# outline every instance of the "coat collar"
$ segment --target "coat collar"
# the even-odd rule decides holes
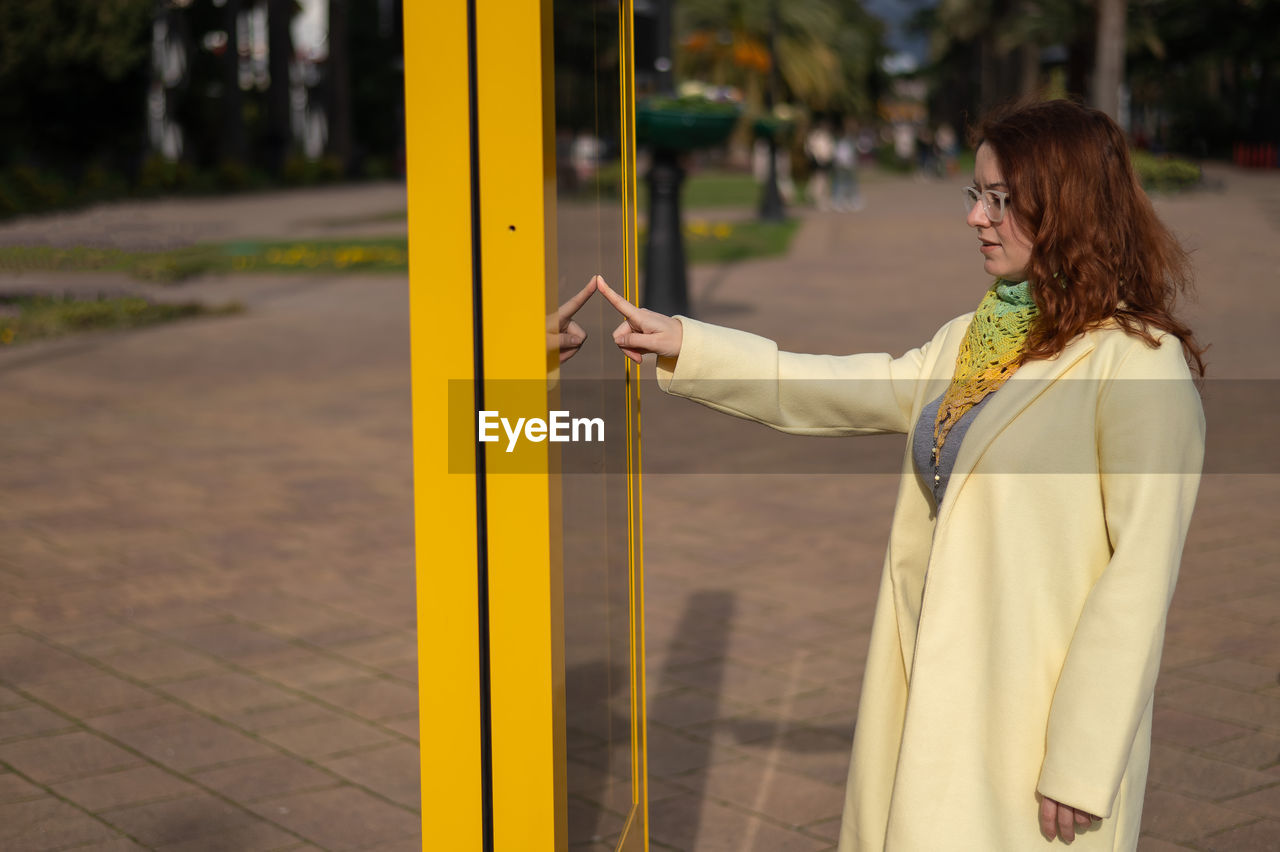
[[[998,389],[985,407],[976,415],[971,426],[964,436],[938,515],[936,527],[941,527],[971,474],[997,436],[1028,406],[1081,359],[1096,347],[1094,335],[1086,334],[1073,341],[1055,358],[1031,361],[1020,366],[1014,375]]]

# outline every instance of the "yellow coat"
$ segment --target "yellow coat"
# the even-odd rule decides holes
[[[1105,818],[1074,841],[1076,851],[1136,849],[1149,756],[1152,701],[1169,604],[1199,481],[1204,442],[1203,411],[1176,338],[1164,335],[1157,349],[1113,326],[1081,335],[1055,359],[1028,362],[994,395],[965,436],[939,511],[915,471],[908,446],[877,602],[856,726],[839,850],[843,852],[1018,852],[1043,848],[1037,792]],[[779,352],[772,340],[683,318],[683,345],[678,361],[659,359],[658,378],[663,390],[787,432],[814,436],[911,432],[922,408],[946,388],[971,314],[944,325],[929,343],[896,359],[884,354],[825,356]]]

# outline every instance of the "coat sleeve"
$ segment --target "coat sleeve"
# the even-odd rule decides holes
[[[1157,349],[1136,339],[1112,377],[1100,391],[1096,429],[1100,483],[1111,556],[1084,603],[1055,690],[1047,726],[1046,754],[1037,787],[1041,794],[1102,817],[1109,817],[1143,717],[1154,695],[1166,621],[1199,482],[1204,450],[1205,423],[1199,397],[1185,364],[1178,339],[1168,334]]]
[[[735,416],[756,421],[791,434],[830,436],[909,432],[916,393],[928,352],[952,325],[944,326],[932,341],[897,358],[884,353],[839,356],[799,354],[779,351],[776,343],[760,336],[680,317],[684,333],[679,359],[659,359],[657,373],[660,389]]]

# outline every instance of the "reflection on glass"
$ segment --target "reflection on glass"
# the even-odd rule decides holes
[[[571,411],[573,417],[602,418],[607,426],[605,443],[573,446],[574,454],[593,453],[583,466],[577,454],[571,472],[559,477],[563,557],[569,843],[571,848],[616,849],[633,801],[629,516],[626,433],[628,416],[622,359],[610,337],[618,319],[602,298],[594,297],[573,317],[588,335],[579,353],[560,366],[560,380],[552,388],[552,408]],[[619,286],[627,278],[619,83],[619,20],[617,3],[558,0],[554,6],[556,173],[556,288],[548,287],[548,314],[573,297],[596,273]]]

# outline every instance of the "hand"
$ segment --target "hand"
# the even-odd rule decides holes
[[[598,279],[598,286],[601,293],[625,319],[613,332],[613,340],[631,360],[638,364],[642,362],[644,354],[653,353],[661,357],[678,357],[681,349],[683,328],[679,320],[653,311],[637,307],[611,289],[603,279]]]
[[[1046,796],[1041,796],[1039,819],[1042,832],[1050,841],[1059,836],[1065,843],[1071,843],[1074,839],[1077,826],[1084,828],[1099,820],[1097,816],[1061,803]]]
[[[597,275],[593,277],[583,289],[558,308],[556,312],[548,317],[548,349],[559,349],[559,363],[563,363],[577,353],[587,336],[586,331],[577,323],[572,318],[596,290],[598,282],[603,280]]]

